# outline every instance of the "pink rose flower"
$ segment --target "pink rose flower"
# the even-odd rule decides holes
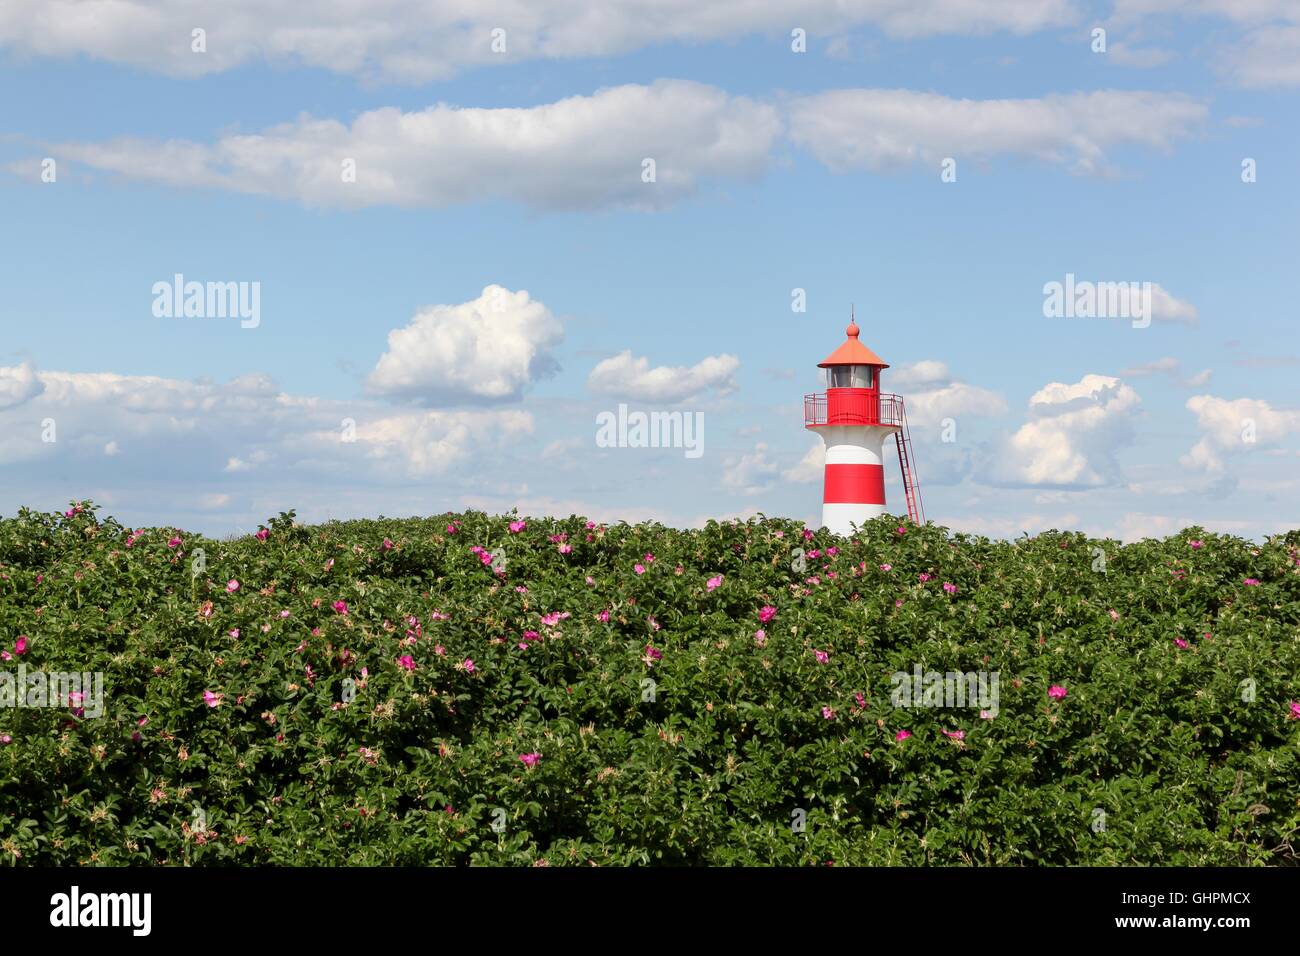
[[[471,658],[466,658],[462,663],[466,672],[471,673],[475,672],[475,665]]]
[[[955,594],[958,590],[957,586],[949,582],[944,582],[942,586],[944,591],[950,594]]]
[[[391,550],[394,546],[393,542],[390,539],[386,538],[382,542],[380,550],[384,552]]]
[[[913,736],[912,733],[906,730],[899,730],[895,737],[896,741],[900,742]]]
[[[398,658],[397,663],[404,669],[411,671],[416,670],[416,663],[410,655],[405,655]]]
[[[707,580],[706,585],[708,593],[721,586],[723,579],[723,575],[717,575]]]
[[[642,575],[646,572],[646,568],[640,563],[636,563],[634,566],[634,572],[638,575]]]
[[[1067,689],[1059,685],[1052,685],[1048,691],[1048,696],[1053,699],[1059,700],[1065,698],[1068,693]]]
[[[766,624],[772,620],[777,615],[777,609],[772,606],[768,605],[761,608],[759,614],[760,623]]]
[[[950,738],[958,740],[964,740],[965,734],[963,730],[951,731],[952,732],[944,730],[943,733]]]
[[[254,537],[260,541],[266,541],[269,536],[269,530],[265,528],[261,528],[255,533]]]
[[[230,579],[226,585],[226,591],[230,593],[237,592],[240,588],[240,582],[235,579]]]
[[[174,536],[168,540],[167,545],[169,548],[174,549],[178,547],[182,544],[182,540],[179,536]]]
[[[1179,638],[1175,638],[1174,642],[1179,648],[1184,649],[1189,648],[1189,643],[1185,640],[1180,637]]]
[[[332,608],[336,613],[346,616],[349,612],[349,608],[346,601],[338,600],[332,603]]]
[[[223,695],[206,689],[203,695],[203,700],[209,708],[216,708],[221,703]]]
[[[831,720],[835,719],[836,713],[830,706],[825,706],[820,710],[824,719]]]
[[[823,664],[827,663],[829,659],[829,655],[826,651],[819,650],[814,651],[817,662]]]
[[[522,761],[526,766],[531,767],[535,766],[537,764],[541,757],[540,753],[532,752],[518,755],[518,759]]]
[[[19,636],[15,642],[14,649],[15,654],[20,655],[25,654],[28,648],[28,640],[26,636]]]
[[[526,521],[522,520],[510,522],[508,527],[511,534],[516,534],[522,532],[526,527]]]

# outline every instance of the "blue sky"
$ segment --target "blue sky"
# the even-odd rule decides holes
[[[1130,539],[1191,525],[1257,536],[1300,525],[1300,359],[1292,282],[1300,229],[1300,188],[1295,177],[1300,16],[1289,3],[1022,0],[976,8],[949,0],[865,3],[851,16],[827,2],[713,5],[610,3],[598,20],[574,2],[483,3],[470,12],[392,0],[383,21],[336,3],[328,15],[277,4],[123,4],[110,20],[97,5],[71,4],[55,19],[21,0],[0,30],[7,135],[0,137],[0,279],[7,293],[0,350],[0,514],[91,496],[125,521],[231,533],[291,506],[310,519],[482,508],[693,525],[709,517],[772,513],[817,520],[821,465],[800,406],[855,303],[863,340],[892,364],[882,383],[907,398],[928,517],[951,527],[1004,536],[1066,526]],[[1149,328],[1118,318],[1045,318],[1043,286],[1070,273],[1082,280],[1152,282],[1158,293]],[[595,416],[619,406],[704,413],[705,452],[597,447]],[[154,316],[152,286],[179,273],[190,280],[260,284],[260,321]],[[888,468],[890,506],[903,508],[895,470]],[[346,157],[357,159],[356,183],[335,174]],[[791,51],[791,29],[807,29],[807,52]],[[505,29],[506,54],[490,52],[494,28]],[[656,158],[657,181],[642,182],[643,158]],[[1092,28],[1106,29],[1107,52],[1093,52]],[[943,159],[956,159],[957,181],[941,181]],[[207,30],[205,51],[190,49],[194,26]],[[793,289],[806,291],[807,312],[791,311]],[[41,181],[43,159],[56,162],[55,182]]]

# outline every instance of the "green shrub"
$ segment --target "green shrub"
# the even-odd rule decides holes
[[[126,529],[87,503],[62,515],[24,511],[0,526],[0,670],[103,672],[103,717],[68,706],[0,709],[0,860],[21,865],[131,864],[436,865],[814,864],[1175,865],[1295,864],[1300,804],[1300,569],[1296,533],[1260,544],[1200,530],[1127,545],[1059,532],[1000,542],[879,518],[851,542],[772,518],[680,531],[654,524],[595,526],[582,519],[493,519],[481,513],[298,526],[291,511],[269,522],[263,539],[215,540],[165,529]],[[922,670],[998,673],[1001,699],[991,720],[974,708],[895,708],[890,675]]]

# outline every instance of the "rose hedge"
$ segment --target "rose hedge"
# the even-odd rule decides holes
[[[879,518],[850,543],[785,520],[713,523],[700,530],[467,514],[298,526],[286,512],[253,537],[222,541],[167,529],[126,529],[86,503],[59,515],[26,511],[0,523],[0,670],[102,671],[105,713],[96,719],[72,707],[0,709],[0,859],[13,864],[507,864],[1296,864],[1300,808],[1300,531],[1258,544],[1198,530],[1123,546],[1066,532],[1000,542]],[[974,709],[893,707],[890,674],[914,669],[999,673],[1000,705],[991,720]]]

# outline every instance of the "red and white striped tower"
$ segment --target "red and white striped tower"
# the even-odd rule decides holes
[[[906,423],[901,397],[880,392],[880,372],[890,366],[858,340],[859,329],[852,318],[845,342],[818,366],[827,370],[827,391],[805,396],[805,426],[817,432],[826,444],[822,526],[841,536],[852,536],[855,527],[886,512],[882,444],[891,434],[897,438],[910,515],[917,517],[913,502],[914,488],[906,439]]]

